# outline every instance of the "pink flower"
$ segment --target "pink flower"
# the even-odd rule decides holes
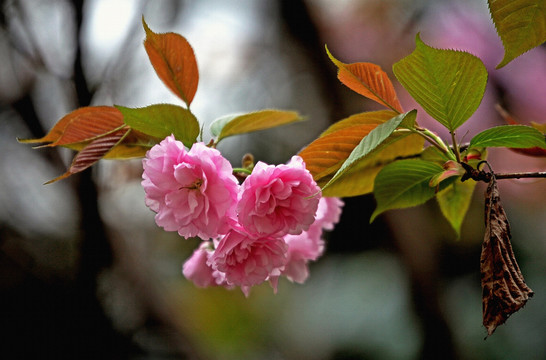
[[[213,286],[223,286],[231,290],[234,286],[227,283],[225,278],[225,274],[212,268],[208,262],[208,259],[214,254],[213,243],[209,241],[204,241],[194,252],[191,257],[187,259],[183,266],[183,275],[197,286],[203,288]]]
[[[314,224],[320,224],[321,227],[326,230],[333,230],[334,226],[338,223],[342,212],[342,208],[344,204],[342,200],[336,197],[322,197],[319,203],[316,215],[316,219]]]
[[[292,235],[288,234],[284,238],[288,246],[287,256],[288,260],[286,265],[282,273],[285,276],[291,281],[303,284],[309,275],[308,261],[315,260],[322,255],[324,248],[324,242],[321,238],[322,234],[322,229],[317,226],[312,226],[309,230],[305,231],[298,235]]]
[[[259,161],[254,168],[252,174],[247,177],[241,187],[237,209],[239,223],[251,234],[282,236],[286,234],[298,234],[307,229],[313,223],[319,200],[318,194],[320,190],[309,172],[305,169],[305,165],[301,157],[295,155],[288,164],[276,166],[268,165]]]
[[[233,285],[240,286],[247,296],[251,286],[257,285],[269,279],[269,277],[279,275],[282,268],[286,262],[286,256],[287,244],[280,238],[267,236],[263,237],[254,237],[248,234],[240,227],[236,226],[221,239],[216,249],[207,262],[214,269],[225,274],[225,279],[228,285]]]
[[[207,287],[216,285],[216,280],[213,274],[214,270],[206,263],[213,251],[211,247],[212,243],[208,242],[202,242],[200,246],[196,249],[192,255],[183,265],[183,275],[194,283],[197,287]]]
[[[315,222],[307,230],[298,235],[285,235],[284,239],[288,245],[288,250],[287,254],[288,260],[282,273],[291,281],[302,283],[306,280],[309,274],[308,266],[308,262],[317,260],[323,254],[324,248],[324,242],[322,239],[323,230],[332,230],[334,226],[339,220],[343,203],[339,198],[328,197],[324,197],[320,199]]]
[[[155,218],[157,225],[168,231],[177,231],[182,237],[192,237],[197,236],[205,240],[226,233],[229,229],[229,224],[235,217],[235,205],[237,200],[238,184],[232,173],[232,168],[229,162],[222,156],[218,150],[210,148],[201,143],[195,143],[187,153],[181,142],[177,141],[171,135],[150,150],[143,161],[144,172],[142,184],[146,194],[145,202],[156,214]]]

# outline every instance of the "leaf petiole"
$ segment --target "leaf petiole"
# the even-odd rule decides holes
[[[459,150],[459,147],[456,140],[455,131],[451,131],[450,134],[451,134],[452,142],[452,146],[456,159],[458,163],[461,163],[461,158]]]
[[[440,137],[428,129],[424,128],[416,127],[418,128],[410,128],[409,130],[425,138],[429,143],[437,148],[442,152],[448,156],[452,160],[457,161],[457,158],[453,152],[443,141]]]

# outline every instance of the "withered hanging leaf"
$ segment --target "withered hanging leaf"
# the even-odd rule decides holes
[[[480,259],[481,271],[482,298],[483,312],[483,324],[486,328],[489,336],[514,313],[524,306],[528,299],[533,296],[533,292],[526,284],[515,258],[510,241],[511,236],[509,223],[505,212],[501,204],[495,177],[493,176],[486,191],[485,198],[485,222],[486,230]]]

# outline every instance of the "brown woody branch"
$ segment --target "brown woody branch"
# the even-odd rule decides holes
[[[461,179],[463,182],[469,179],[477,181],[481,181],[489,183],[493,175],[497,180],[504,179],[536,178],[546,178],[546,172],[526,172],[504,173],[493,173],[490,167],[490,173],[483,170],[478,170],[481,163],[478,165],[478,169],[476,169],[466,163],[461,163],[466,172]]]
[[[496,179],[509,179],[530,178],[546,178],[546,172],[520,172],[516,173],[513,173],[495,174]]]

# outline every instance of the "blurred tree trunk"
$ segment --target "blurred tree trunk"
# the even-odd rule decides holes
[[[27,268],[32,265],[32,259],[28,259],[28,264],[0,253],[1,274],[12,277],[0,298],[1,318],[0,329],[5,345],[0,348],[0,358],[34,358],[49,356],[54,358],[89,359],[126,359],[141,358],[147,355],[197,359],[193,348],[178,329],[172,326],[171,319],[166,318],[172,314],[159,314],[153,309],[147,309],[145,328],[157,336],[161,346],[150,349],[132,340],[134,334],[119,332],[105,312],[97,293],[99,277],[103,272],[111,269],[116,258],[107,229],[101,217],[98,204],[98,189],[90,168],[65,180],[72,185],[77,195],[80,217],[76,269],[67,269],[62,279],[35,276],[36,270]],[[78,40],[72,78],[78,107],[90,106],[94,92],[89,89],[82,65],[82,57],[79,35],[84,16],[84,0],[76,0],[71,3],[67,1],[65,5],[74,7]],[[45,135],[46,131],[40,121],[32,93],[29,91],[21,97],[8,105],[16,111],[35,139]],[[56,150],[42,152],[46,161],[64,171],[64,166]],[[0,246],[4,236],[17,240],[21,235],[0,225]],[[0,18],[2,27],[7,29],[7,20],[3,12]],[[149,302],[156,294],[144,294]],[[163,346],[174,338],[177,343]],[[9,4],[19,10],[17,1]],[[165,333],[168,339],[160,339]],[[23,246],[16,251],[25,251]],[[39,238],[37,242],[49,240]],[[2,1],[2,10],[6,4]]]

